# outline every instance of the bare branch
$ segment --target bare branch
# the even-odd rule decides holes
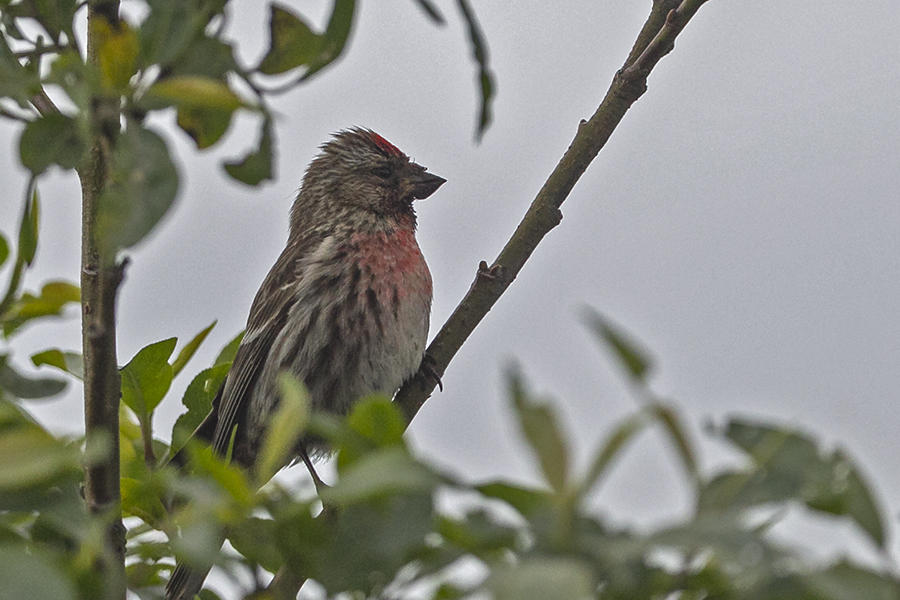
[[[622,69],[617,73],[604,99],[589,121],[582,121],[570,146],[539,192],[513,235],[492,265],[481,264],[470,289],[428,348],[428,352],[434,360],[433,369],[442,376],[457,351],[515,278],[544,236],[560,222],[562,215],[559,209],[580,177],[605,144],[629,108],[646,90],[647,77],[658,61],[674,47],[674,40],[705,0],[685,0],[672,9],[673,0],[655,0],[651,13]],[[434,390],[435,382],[421,373],[401,387],[395,398],[410,422]]]
[[[127,263],[114,264],[114,257],[102,256],[99,250],[97,224],[97,202],[108,180],[110,155],[113,142],[107,136],[110,131],[117,131],[119,126],[118,106],[113,98],[111,106],[100,105],[92,108],[92,145],[88,158],[78,171],[82,187],[82,233],[81,286],[85,419],[86,444],[96,458],[85,466],[84,498],[89,512],[108,518],[107,536],[101,567],[105,583],[104,598],[108,600],[126,600],[125,566],[125,532],[121,516],[119,449],[119,412],[121,387],[116,354],[116,298]],[[116,23],[118,16],[118,0],[90,0],[88,4],[88,32],[94,31],[90,24],[98,18]],[[97,64],[96,41],[93,35],[88,36],[88,61]]]
[[[30,98],[30,103],[36,108],[40,114],[45,116],[51,114],[58,114],[61,112],[47,94],[45,90],[42,88],[39,93]]]

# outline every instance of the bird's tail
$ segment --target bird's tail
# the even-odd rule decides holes
[[[192,600],[200,591],[209,572],[210,568],[199,568],[191,567],[183,563],[178,563],[166,585],[165,592],[165,596],[166,600]]]
[[[199,593],[211,567],[193,567],[178,561],[165,587],[165,600],[193,600],[194,596]],[[218,407],[225,384],[224,380],[213,401],[212,409],[210,413],[192,435],[190,439],[199,439],[209,443],[212,439],[216,424]],[[187,444],[169,459],[169,463],[173,464],[179,468],[184,468],[187,461]],[[220,545],[224,543],[226,536],[222,533]]]

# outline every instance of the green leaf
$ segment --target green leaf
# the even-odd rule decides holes
[[[112,260],[116,251],[136,245],[152,230],[167,212],[176,198],[179,182],[178,172],[169,155],[168,148],[161,137],[133,122],[129,122],[127,129],[119,138],[113,153],[110,181],[98,200],[98,213],[97,222],[101,246],[106,260]]]
[[[375,395],[363,399],[355,404],[347,422],[350,428],[368,440],[374,442],[375,447],[386,447],[403,444],[403,435],[406,429],[406,421],[401,411],[388,397]]]
[[[0,464],[0,492],[15,491],[38,485],[53,485],[60,476],[76,475],[80,469],[78,451],[73,447],[65,446],[39,427],[35,425],[3,430],[0,434],[0,456],[4,457]]]
[[[141,349],[120,371],[122,382],[122,401],[141,418],[152,413],[168,391],[173,377],[173,370],[168,361],[177,343],[177,338],[170,338],[149,345]]]
[[[441,483],[441,477],[411,457],[404,447],[394,446],[378,450],[363,457],[341,473],[338,483],[332,487],[322,490],[321,498],[324,503],[343,505],[393,495],[432,490]]]
[[[153,85],[147,92],[141,102],[142,106],[150,110],[163,108],[173,105],[178,107],[178,125],[193,138],[199,149],[209,147],[222,137],[230,125],[234,111],[239,107],[247,105],[231,90],[226,81],[203,76],[185,75],[164,79]]]
[[[210,412],[213,400],[224,381],[230,367],[230,363],[223,363],[202,371],[189,384],[182,399],[182,403],[188,410],[177,419],[172,431],[171,442],[172,452],[180,450],[187,442],[189,438]]]
[[[672,407],[659,403],[648,406],[671,440],[684,467],[693,482],[698,486],[701,478],[699,467],[690,437],[676,410]]]
[[[528,519],[551,506],[552,498],[548,493],[542,490],[535,490],[500,481],[496,481],[478,486],[474,488],[486,497],[499,499],[507,503]]]
[[[2,266],[5,262],[9,256],[10,252],[10,248],[8,243],[5,237],[0,233],[0,266]]]
[[[487,559],[496,558],[503,552],[514,549],[519,536],[518,531],[515,527],[500,524],[496,522],[489,511],[482,509],[467,512],[465,519],[456,519],[446,516],[439,517],[436,531],[449,543],[459,548],[468,554]]]
[[[850,518],[860,526],[878,546],[883,547],[886,541],[882,512],[867,484],[852,460],[839,450],[826,453],[821,450],[815,440],[795,430],[735,419],[726,426],[725,436],[754,460],[753,468],[722,473],[710,481],[702,491],[699,504],[701,510],[718,511],[756,506],[767,503],[793,501],[801,502],[813,510]]]
[[[162,574],[171,570],[171,566],[161,562],[140,561],[129,563],[125,568],[128,589],[135,590],[155,586],[160,588],[165,585],[166,581]],[[149,545],[141,545],[141,551]]]
[[[269,75],[282,73],[297,67],[309,64],[321,51],[323,44],[323,37],[315,34],[304,21],[295,15],[287,8],[272,4],[270,8],[270,19],[269,23],[270,37],[269,49],[257,68],[261,73]]]
[[[663,404],[656,403],[644,407],[618,424],[607,438],[595,456],[580,489],[580,493],[583,497],[592,491],[614,460],[633,439],[649,425],[655,422],[660,423],[667,434],[673,442],[686,470],[694,482],[700,482],[699,469],[689,436],[674,409]]]
[[[83,358],[81,354],[74,352],[64,352],[58,349],[49,349],[30,356],[35,367],[46,365],[55,367],[71,375],[82,381],[84,376],[83,363]]]
[[[825,459],[827,467],[827,476],[820,482],[815,494],[811,494],[805,503],[811,509],[840,516],[847,516],[859,525],[880,548],[886,548],[887,536],[883,516],[874,494],[856,465],[841,450],[837,450]]]
[[[457,0],[459,8],[468,27],[468,31],[472,49],[473,57],[478,67],[478,80],[481,92],[481,99],[478,123],[476,131],[476,139],[480,140],[492,120],[492,106],[494,95],[494,76],[489,67],[487,45],[480,27],[470,6],[468,0]]]
[[[363,399],[356,403],[346,421],[346,427],[339,426],[329,431],[329,424],[322,419],[323,415],[316,415],[310,424],[310,429],[316,434],[329,440],[333,449],[338,450],[337,466],[339,473],[367,454],[378,448],[393,446],[405,446],[402,438],[405,430],[405,418],[387,396],[374,395]],[[326,429],[322,430],[321,425],[325,425]]]
[[[177,62],[171,66],[171,75],[178,76],[197,76],[225,81],[228,73],[238,69],[234,59],[232,46],[228,43],[218,39],[204,37],[194,40]]]
[[[323,41],[319,52],[315,59],[309,62],[307,70],[301,80],[305,81],[338,59],[346,47],[353,24],[355,5],[355,0],[334,0],[334,7],[326,30],[323,35]]]
[[[244,470],[239,466],[229,464],[223,459],[216,455],[211,446],[198,444],[190,446],[192,461],[202,470],[209,474],[230,497],[241,506],[246,508],[252,506],[255,493],[255,487],[250,485]]]
[[[80,302],[80,289],[72,284],[60,281],[52,281],[44,285],[39,296],[26,293],[16,300],[4,316],[3,331],[5,336],[9,336],[18,329],[30,321],[44,317],[61,315],[67,304]]]
[[[0,97],[7,97],[13,99],[21,108],[29,108],[29,100],[40,89],[40,81],[38,77],[24,68],[7,44],[6,36],[0,34]],[[9,33],[8,26],[5,32]]]
[[[121,20],[115,26],[99,16],[90,22],[92,36],[95,46],[100,75],[100,81],[104,88],[115,91],[124,90],[136,72],[136,64],[139,51],[139,41],[137,32],[132,29],[126,21]]]
[[[20,224],[17,260],[28,266],[32,265],[36,251],[38,240],[39,217],[40,209],[38,195],[36,188],[35,188],[30,202],[25,203],[23,214]]]
[[[28,123],[19,139],[19,153],[21,163],[36,175],[45,172],[53,163],[64,169],[73,169],[79,166],[82,162],[88,146],[87,142],[74,119],[61,114],[48,114]]]
[[[561,492],[567,484],[569,471],[569,458],[566,443],[555,414],[549,405],[534,403],[527,395],[519,376],[512,373],[509,377],[510,395],[521,427],[526,439],[539,461],[545,479],[555,491]]]
[[[173,105],[181,107],[214,109],[230,113],[243,105],[243,101],[231,89],[224,81],[212,78],[194,75],[170,77],[159,81],[150,87],[142,100],[142,104],[152,109],[161,108]]]
[[[154,64],[165,66],[177,63],[180,55],[184,53],[194,40],[201,35],[209,17],[200,8],[199,3],[193,0],[151,0],[149,13],[141,25],[139,32],[142,58],[144,67]]]
[[[648,540],[648,546],[677,548],[690,553],[699,553],[713,548],[721,555],[728,555],[738,559],[750,546],[760,553],[758,560],[762,561],[767,553],[772,552],[761,543],[761,532],[745,523],[742,516],[732,513],[723,515],[702,515],[690,521],[665,528],[651,535]]]
[[[634,438],[652,422],[652,415],[646,406],[617,424],[596,453],[586,476],[581,485],[581,495],[586,496],[591,492],[606,472],[612,462]]]
[[[121,486],[122,510],[124,516],[136,516],[148,524],[153,525],[161,522],[167,517],[167,511],[160,498],[160,489],[154,480],[139,480],[127,477],[121,477]]]
[[[270,572],[276,572],[283,563],[283,558],[277,548],[272,542],[276,537],[276,522],[270,519],[251,518],[242,521],[234,527],[229,530],[229,540],[237,551],[254,563],[258,564]]]
[[[0,354],[0,390],[4,390],[14,396],[23,399],[35,399],[44,398],[56,395],[63,391],[67,385],[65,381],[52,378],[29,378],[19,373],[8,364],[8,356]]]
[[[610,348],[625,368],[631,378],[636,382],[641,384],[645,383],[647,377],[652,367],[652,362],[645,351],[640,348],[636,343],[599,313],[589,308],[584,315],[587,323],[594,331],[600,341]]]
[[[201,331],[183,347],[172,364],[173,376],[177,376],[181,372],[211,331],[215,326],[218,321],[213,321],[211,324]]]
[[[267,118],[262,121],[260,139],[258,148],[239,161],[225,162],[225,170],[231,177],[246,184],[255,186],[264,181],[273,179],[273,137],[271,120]]]
[[[371,502],[362,502],[343,507],[332,513],[328,529],[310,526],[309,522],[287,523],[279,529],[279,547],[292,564],[299,563],[307,567],[302,572],[309,575],[326,588],[328,598],[347,596],[342,591],[357,591],[351,597],[368,598],[383,597],[384,585],[395,578],[396,574],[425,551],[428,537],[433,530],[434,512],[431,491],[422,491],[415,493],[392,494]]]
[[[27,552],[22,548],[14,546],[0,545],[0,579],[3,583],[2,597],[7,599],[24,598],[51,598],[55,600],[77,600],[72,581],[53,559],[38,548],[30,548]]]
[[[198,149],[205,149],[215,144],[227,131],[232,120],[233,111],[209,109],[197,107],[180,106],[177,113],[177,125],[192,138]]]
[[[267,429],[255,467],[255,474],[259,483],[263,484],[273,477],[276,472],[286,465],[295,454],[295,450],[308,422],[310,409],[308,393],[304,385],[291,375],[283,372],[278,377],[280,401]]]
[[[243,338],[245,332],[241,331],[225,346],[214,361],[214,367],[222,364],[226,364],[230,365],[234,360],[237,351]]]
[[[188,386],[182,398],[182,404],[191,412],[198,412],[200,417],[197,424],[211,411],[211,403],[225,379],[230,367],[230,363],[223,363],[204,370],[197,374]]]
[[[595,596],[596,585],[592,571],[586,563],[574,557],[531,557],[505,568],[501,567],[494,570],[485,584],[495,600],[546,600],[552,598],[556,600],[583,600]]]

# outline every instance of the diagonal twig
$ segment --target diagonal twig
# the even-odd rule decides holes
[[[441,376],[460,347],[512,282],[545,235],[561,221],[562,215],[559,209],[581,176],[606,143],[631,105],[641,97],[647,88],[647,78],[659,60],[673,49],[675,39],[706,0],[685,0],[679,4],[670,0],[655,0],[651,13],[623,67],[618,71],[603,101],[590,119],[581,122],[570,146],[537,195],[515,232],[492,265],[482,264],[469,291],[429,346],[428,351],[433,360],[432,368]],[[403,386],[394,398],[410,422],[434,390],[435,380],[422,373]]]

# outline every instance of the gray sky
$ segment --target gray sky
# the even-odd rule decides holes
[[[517,441],[504,390],[504,368],[517,360],[535,389],[555,400],[582,463],[612,424],[637,408],[614,362],[600,351],[579,320],[582,305],[592,305],[645,342],[658,358],[654,389],[681,405],[685,418],[704,445],[704,464],[709,470],[729,456],[718,443],[708,443],[701,426],[733,414],[754,415],[810,428],[829,443],[848,447],[879,488],[893,528],[900,506],[900,471],[896,468],[900,422],[900,45],[896,36],[900,7],[896,0],[871,0],[851,9],[836,0],[744,3],[710,0],[649,79],[649,91],[636,103],[563,207],[564,222],[544,240],[523,272],[457,356],[443,379],[444,389],[427,403],[412,426],[411,439],[424,455],[475,480],[503,476],[533,481],[534,470]],[[134,251],[120,303],[119,355],[121,364],[149,342],[175,335],[185,341],[215,318],[220,323],[188,370],[195,374],[244,324],[252,297],[285,242],[287,213],[305,167],[330,132],[354,124],[373,128],[449,182],[419,206],[419,239],[435,280],[434,334],[467,290],[480,260],[493,260],[574,135],[579,120],[592,115],[645,19],[651,2],[472,2],[486,35],[498,86],[494,123],[480,146],[473,143],[476,97],[470,51],[453,1],[438,1],[450,25],[435,29],[411,0],[360,3],[356,32],[346,57],[307,86],[278,99],[278,181],[254,190],[228,180],[217,162],[241,154],[253,141],[247,120],[231,130],[223,146],[198,156],[183,133],[172,133],[170,146],[182,162],[183,186],[179,203],[153,237]],[[679,516],[687,505],[687,488],[659,435],[650,434],[630,450],[596,502],[619,521],[644,524]],[[77,280],[79,210],[76,179],[53,177],[42,186],[43,224],[37,267],[25,282],[31,290],[48,277]],[[231,25],[245,62],[257,61],[263,51],[268,16],[261,2],[239,2]],[[0,179],[8,183],[0,215],[5,234],[12,235],[26,178],[2,159]],[[64,399],[43,405],[39,412],[57,427],[76,431],[81,425],[78,389]],[[19,362],[58,338],[55,327],[32,328],[15,346]],[[168,436],[188,373],[158,412],[157,429]],[[320,24],[327,2],[288,2]],[[80,340],[76,319],[66,324],[63,343],[76,350]],[[0,120],[1,147],[14,150],[13,127]],[[171,131],[171,115],[157,124]],[[845,527],[850,542],[862,537]]]

